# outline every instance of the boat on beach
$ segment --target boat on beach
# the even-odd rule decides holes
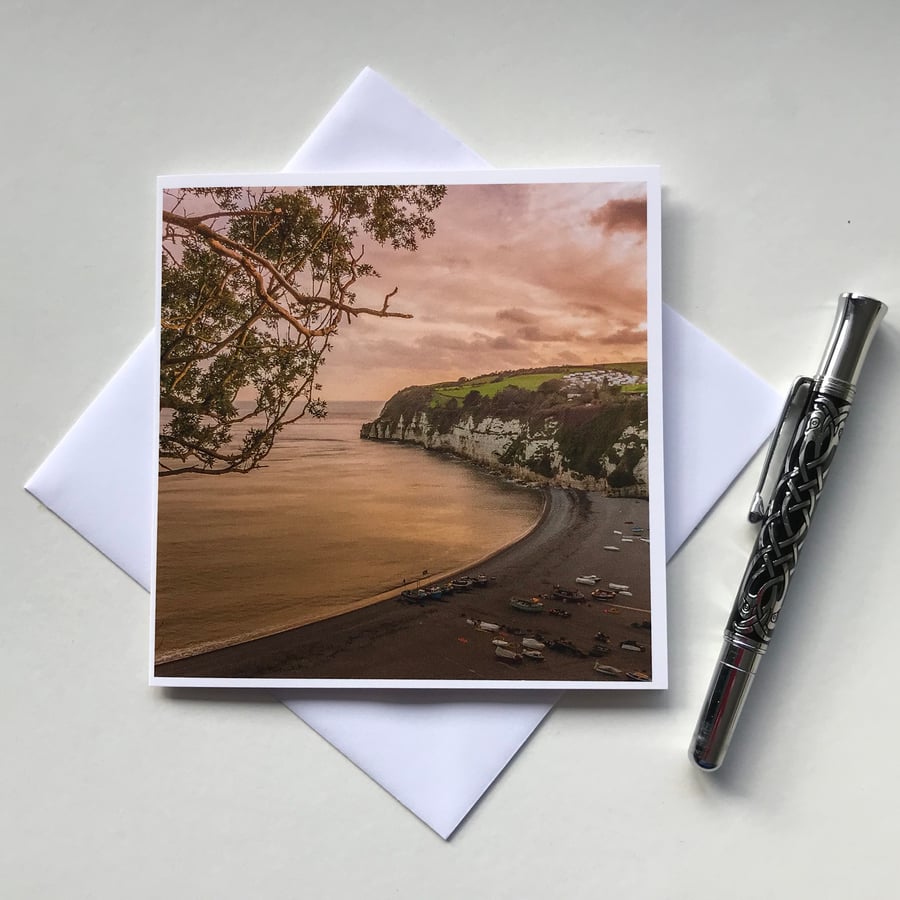
[[[532,613],[539,613],[544,611],[544,605],[537,597],[529,599],[519,597],[512,597],[509,602],[510,607],[522,611]]]
[[[412,589],[404,590],[400,595],[400,599],[408,603],[415,603],[420,604],[426,601],[435,601],[450,602],[444,599],[444,591],[439,587],[428,587],[430,588]]]
[[[547,647],[561,653],[566,653],[584,658],[588,656],[588,653],[578,647],[570,640],[561,637],[555,640],[549,640],[545,643]]]
[[[623,670],[611,665],[601,664],[599,661],[594,663],[593,670],[597,673],[614,677],[620,676],[624,674]]]
[[[573,591],[565,589],[556,584],[550,598],[556,600],[560,600],[567,603],[571,602],[580,603],[585,601],[585,595],[578,590]]]
[[[651,680],[648,672],[641,670],[633,671],[626,672],[626,678],[633,681],[644,682],[648,682]]]
[[[595,599],[606,600],[613,600],[616,596],[616,592],[611,590],[603,589],[597,589],[591,592],[591,596]]]
[[[521,654],[509,649],[508,647],[496,646],[495,649],[495,657],[500,661],[513,664],[521,663],[523,658]]]
[[[596,575],[583,575],[575,578],[575,582],[579,584],[590,585],[594,585],[600,580],[600,576]]]

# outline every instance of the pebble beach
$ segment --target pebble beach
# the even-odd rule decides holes
[[[486,584],[444,595],[440,600],[404,601],[400,595],[324,620],[248,642],[156,666],[155,675],[161,678],[320,679],[389,679],[464,682],[548,682],[598,684],[629,680],[625,672],[652,674],[649,531],[647,500],[606,497],[600,494],[553,487],[547,490],[545,509],[536,527],[519,541],[460,575],[483,576]],[[496,640],[519,657],[526,637],[546,644],[539,658],[501,659],[496,656]],[[541,598],[542,611],[530,612],[510,607],[510,598]],[[551,597],[557,588],[581,592],[583,599],[565,601]],[[617,586],[614,598],[601,600],[590,597],[593,589],[613,590],[609,585]],[[596,662],[622,671],[611,675],[595,672]],[[576,577],[596,575],[594,584],[577,584]],[[644,650],[626,649],[635,643]]]

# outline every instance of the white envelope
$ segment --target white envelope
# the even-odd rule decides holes
[[[449,836],[551,709],[560,692],[382,691],[306,691],[275,691],[280,700],[444,838]],[[145,339],[27,483],[25,488],[147,589],[149,585],[153,497],[157,479],[152,449],[156,443],[152,412],[158,398],[156,346],[152,335]],[[667,554],[673,554],[764,441],[779,414],[780,399],[770,387],[668,307],[663,308]],[[286,170],[355,171],[394,171],[485,168],[487,164],[372,71],[365,68],[288,165]]]

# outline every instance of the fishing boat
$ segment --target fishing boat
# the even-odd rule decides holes
[[[507,647],[497,646],[495,649],[495,657],[501,661],[508,663],[516,664],[521,663],[523,658],[521,654],[514,651]]]
[[[627,678],[633,681],[644,682],[649,682],[651,679],[649,673],[642,670],[638,670],[636,671],[632,671],[626,672],[626,678]]]
[[[616,546],[611,545],[607,545],[602,548],[605,550],[612,551],[616,551],[616,552],[620,551],[620,548]]]
[[[572,591],[562,588],[558,584],[551,595],[551,599],[557,600],[561,600],[564,602],[573,602],[580,603],[585,601],[585,595],[579,591]]]
[[[527,637],[522,639],[521,644],[523,648],[534,650],[542,650],[545,648],[545,644],[534,638]]]
[[[426,600],[429,599],[428,594],[425,590],[417,589],[419,590],[406,590],[401,593],[400,598],[401,599],[410,604],[415,603],[420,604]]]
[[[543,612],[544,606],[542,602],[537,598],[526,599],[521,597],[512,597],[508,604],[513,608],[522,611],[536,613]]]
[[[475,622],[475,627],[479,630],[489,632],[499,632],[500,628],[500,625],[483,621],[477,620]]]
[[[588,653],[578,647],[570,640],[564,638],[560,638],[556,640],[548,640],[546,644],[547,647],[561,653],[566,653],[584,658],[588,656]]]
[[[591,596],[596,599],[605,600],[613,600],[616,596],[616,592],[611,590],[603,589],[597,589],[591,592]]]
[[[620,643],[620,649],[636,652],[646,652],[646,647],[642,644],[633,640],[627,640]]]
[[[609,588],[613,590],[620,591],[624,591],[630,589],[628,585],[613,583],[609,583]]]
[[[600,674],[616,677],[620,676],[624,674],[623,670],[613,666],[602,664],[599,661],[594,663],[593,670]]]
[[[534,649],[523,648],[521,652],[522,656],[528,658],[540,661],[543,661],[545,658],[543,654],[540,650]]]
[[[583,575],[575,578],[575,582],[579,584],[589,585],[593,585],[600,580],[600,576],[596,575]]]

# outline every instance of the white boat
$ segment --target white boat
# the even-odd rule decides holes
[[[628,585],[613,583],[609,583],[609,588],[614,590],[621,591],[629,590],[630,589]]]
[[[579,576],[575,578],[575,582],[581,584],[594,586],[600,577],[596,575],[586,575],[584,576]]]
[[[538,660],[543,660],[544,656],[540,650],[523,648],[521,652],[522,652],[522,656],[533,659]]]
[[[483,621],[475,621],[475,627],[480,630],[490,632],[498,632],[500,629],[500,625],[487,622]]]
[[[618,535],[622,535],[624,533],[618,530],[614,530],[613,533]]]
[[[522,661],[522,655],[505,647],[495,647],[495,656],[502,661],[518,663]]]
[[[522,638],[521,644],[523,648],[534,650],[543,650],[546,646],[535,638]]]
[[[593,667],[594,671],[605,675],[616,676],[620,676],[623,674],[623,670],[610,665],[601,664],[599,661],[594,663]]]
[[[609,545],[603,547],[604,550],[613,551],[619,551],[620,547]]]
[[[632,592],[625,590],[621,591],[617,591],[619,596],[629,597],[633,596]]]
[[[497,638],[499,639],[493,639],[492,644],[496,646],[509,647],[509,642],[505,640]]]
[[[621,539],[622,542],[633,542],[633,540],[632,538],[624,537],[624,535]]]
[[[640,537],[639,540],[648,544],[650,543],[650,539],[648,538]]]

